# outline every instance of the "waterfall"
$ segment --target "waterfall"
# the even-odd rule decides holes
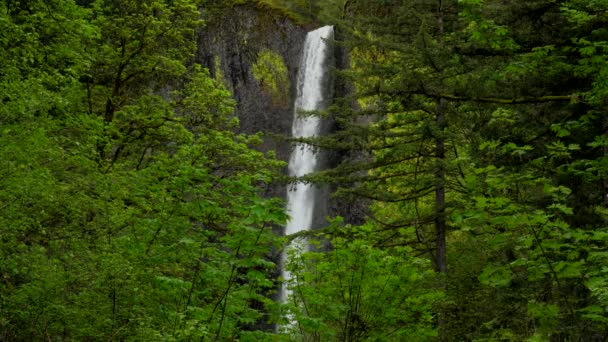
[[[297,81],[297,94],[294,109],[294,116],[292,130],[292,137],[313,137],[319,135],[321,128],[321,120],[315,116],[299,115],[303,111],[325,110],[330,97],[331,91],[328,64],[332,57],[333,52],[326,40],[333,39],[333,26],[326,26],[307,33]],[[285,235],[290,235],[311,228],[315,214],[315,205],[318,190],[312,185],[299,182],[289,188],[287,194],[287,211],[291,218],[285,228]],[[298,144],[291,154],[288,167],[290,176],[299,177],[318,170],[320,162],[315,152],[304,144]],[[291,293],[284,284],[280,294],[281,302],[286,303]],[[291,250],[305,248],[305,242],[299,239],[286,248]],[[291,278],[291,274],[283,266],[282,273],[285,284]],[[286,254],[284,253],[282,258],[285,265]]]

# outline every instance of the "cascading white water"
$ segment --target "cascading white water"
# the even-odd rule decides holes
[[[303,111],[324,110],[330,93],[328,85],[329,74],[327,65],[332,52],[326,40],[333,39],[333,26],[326,26],[307,33],[297,81],[297,93],[292,131],[292,137],[313,137],[319,135],[321,123],[319,118],[315,116],[299,115]],[[315,201],[317,197],[317,189],[312,185],[299,182],[287,191],[287,210],[291,218],[285,229],[285,234],[289,235],[311,228],[315,211]],[[318,170],[319,162],[316,153],[304,144],[298,144],[291,154],[288,167],[290,176],[299,177]],[[291,293],[284,284],[280,296],[281,302],[286,303]],[[302,248],[305,243],[301,239],[293,242],[289,249]],[[282,275],[286,284],[291,278],[291,274],[283,266]],[[283,253],[283,265],[287,254]]]

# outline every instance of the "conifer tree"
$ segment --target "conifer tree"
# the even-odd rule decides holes
[[[574,246],[590,244],[598,254],[606,248],[599,237],[605,226],[603,171],[593,166],[603,161],[603,95],[605,66],[602,47],[605,6],[597,3],[540,1],[521,3],[471,1],[400,1],[348,2],[349,17],[335,18],[352,61],[351,68],[340,74],[354,83],[356,99],[361,108],[354,111],[348,99],[329,113],[342,129],[328,137],[308,142],[339,151],[359,150],[369,153],[367,161],[349,161],[311,179],[340,183],[339,193],[375,200],[368,220],[378,223],[375,246],[408,245],[432,258],[436,270],[447,275],[440,283],[450,299],[438,313],[441,340],[459,340],[477,336],[485,338],[581,338],[587,334],[602,336],[604,313],[598,309],[603,297],[597,292],[600,274],[586,256],[602,257],[587,249]],[[478,315],[481,308],[490,308],[490,315]],[[594,279],[581,287],[583,279]],[[474,298],[473,303],[460,298]]]

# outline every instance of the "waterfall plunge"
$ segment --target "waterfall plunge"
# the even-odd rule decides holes
[[[327,69],[328,62],[332,57],[332,51],[326,41],[333,38],[333,26],[326,26],[307,33],[297,81],[297,93],[292,131],[292,137],[313,137],[320,134],[321,124],[319,117],[299,115],[301,111],[324,110],[331,94],[329,83],[329,73]],[[285,229],[285,235],[290,235],[311,228],[315,212],[315,204],[318,190],[312,185],[299,182],[287,192],[287,210],[291,218]],[[290,176],[299,177],[318,170],[319,163],[318,156],[308,147],[304,144],[298,144],[291,154],[288,167]],[[280,296],[280,301],[286,303],[291,293],[284,284]],[[301,249],[305,247],[305,242],[299,239],[293,241],[288,249]],[[291,274],[283,266],[282,275],[286,284],[291,278]],[[283,265],[287,257],[284,252],[283,257]]]

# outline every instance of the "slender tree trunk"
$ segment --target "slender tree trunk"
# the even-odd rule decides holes
[[[435,268],[439,275],[439,286],[442,290],[446,291],[447,257],[446,234],[446,210],[445,199],[446,195],[445,186],[446,171],[445,166],[445,140],[444,135],[446,124],[445,115],[446,99],[440,99],[437,104],[436,111],[436,119],[437,131],[435,134],[435,153],[436,161],[435,182],[435,217],[434,221],[435,227]],[[437,325],[438,325],[439,341],[447,341],[448,333],[446,316],[444,308],[440,308],[438,312]]]
[[[446,112],[446,99],[439,97],[436,108],[436,119],[437,131],[435,137],[435,154],[437,166],[435,174],[435,238],[436,242],[435,249],[435,259],[436,269],[440,277],[440,287],[446,291],[447,256],[446,235],[446,198],[445,181],[446,177],[445,148]],[[447,341],[449,336],[445,311],[442,307],[438,313],[438,332],[440,341]],[[439,34],[438,40],[442,44],[444,32],[443,5],[442,0],[438,0],[437,23]]]
[[[440,97],[437,102],[436,111],[436,118],[437,132],[435,135],[435,155],[437,163],[437,169],[435,173],[435,223],[436,241],[435,256],[436,268],[439,273],[447,273],[447,263],[446,232],[445,201],[445,180],[446,176],[445,163],[445,138],[446,120],[445,116],[447,100]],[[443,12],[443,1],[439,0],[437,11],[437,23],[439,34],[438,41],[443,42],[444,27]]]
[[[446,100],[440,99],[437,105],[436,121],[438,132],[435,138],[435,153],[437,161],[437,169],[435,173],[435,223],[436,243],[435,254],[436,268],[439,273],[447,273],[447,267],[446,228],[446,219],[445,190],[445,150],[444,133],[446,124],[445,115]]]
[[[603,202],[605,207],[608,207],[608,178],[604,176],[603,185]],[[604,119],[602,130],[606,138],[608,138],[608,117],[607,115]],[[604,156],[608,156],[608,146],[604,146],[603,148],[603,152]]]
[[[604,207],[608,208],[608,177],[605,176],[603,180],[603,201]],[[608,118],[607,116],[604,120],[603,127],[603,131],[604,135],[608,138]],[[608,156],[608,146],[604,146],[603,149],[604,157]]]

